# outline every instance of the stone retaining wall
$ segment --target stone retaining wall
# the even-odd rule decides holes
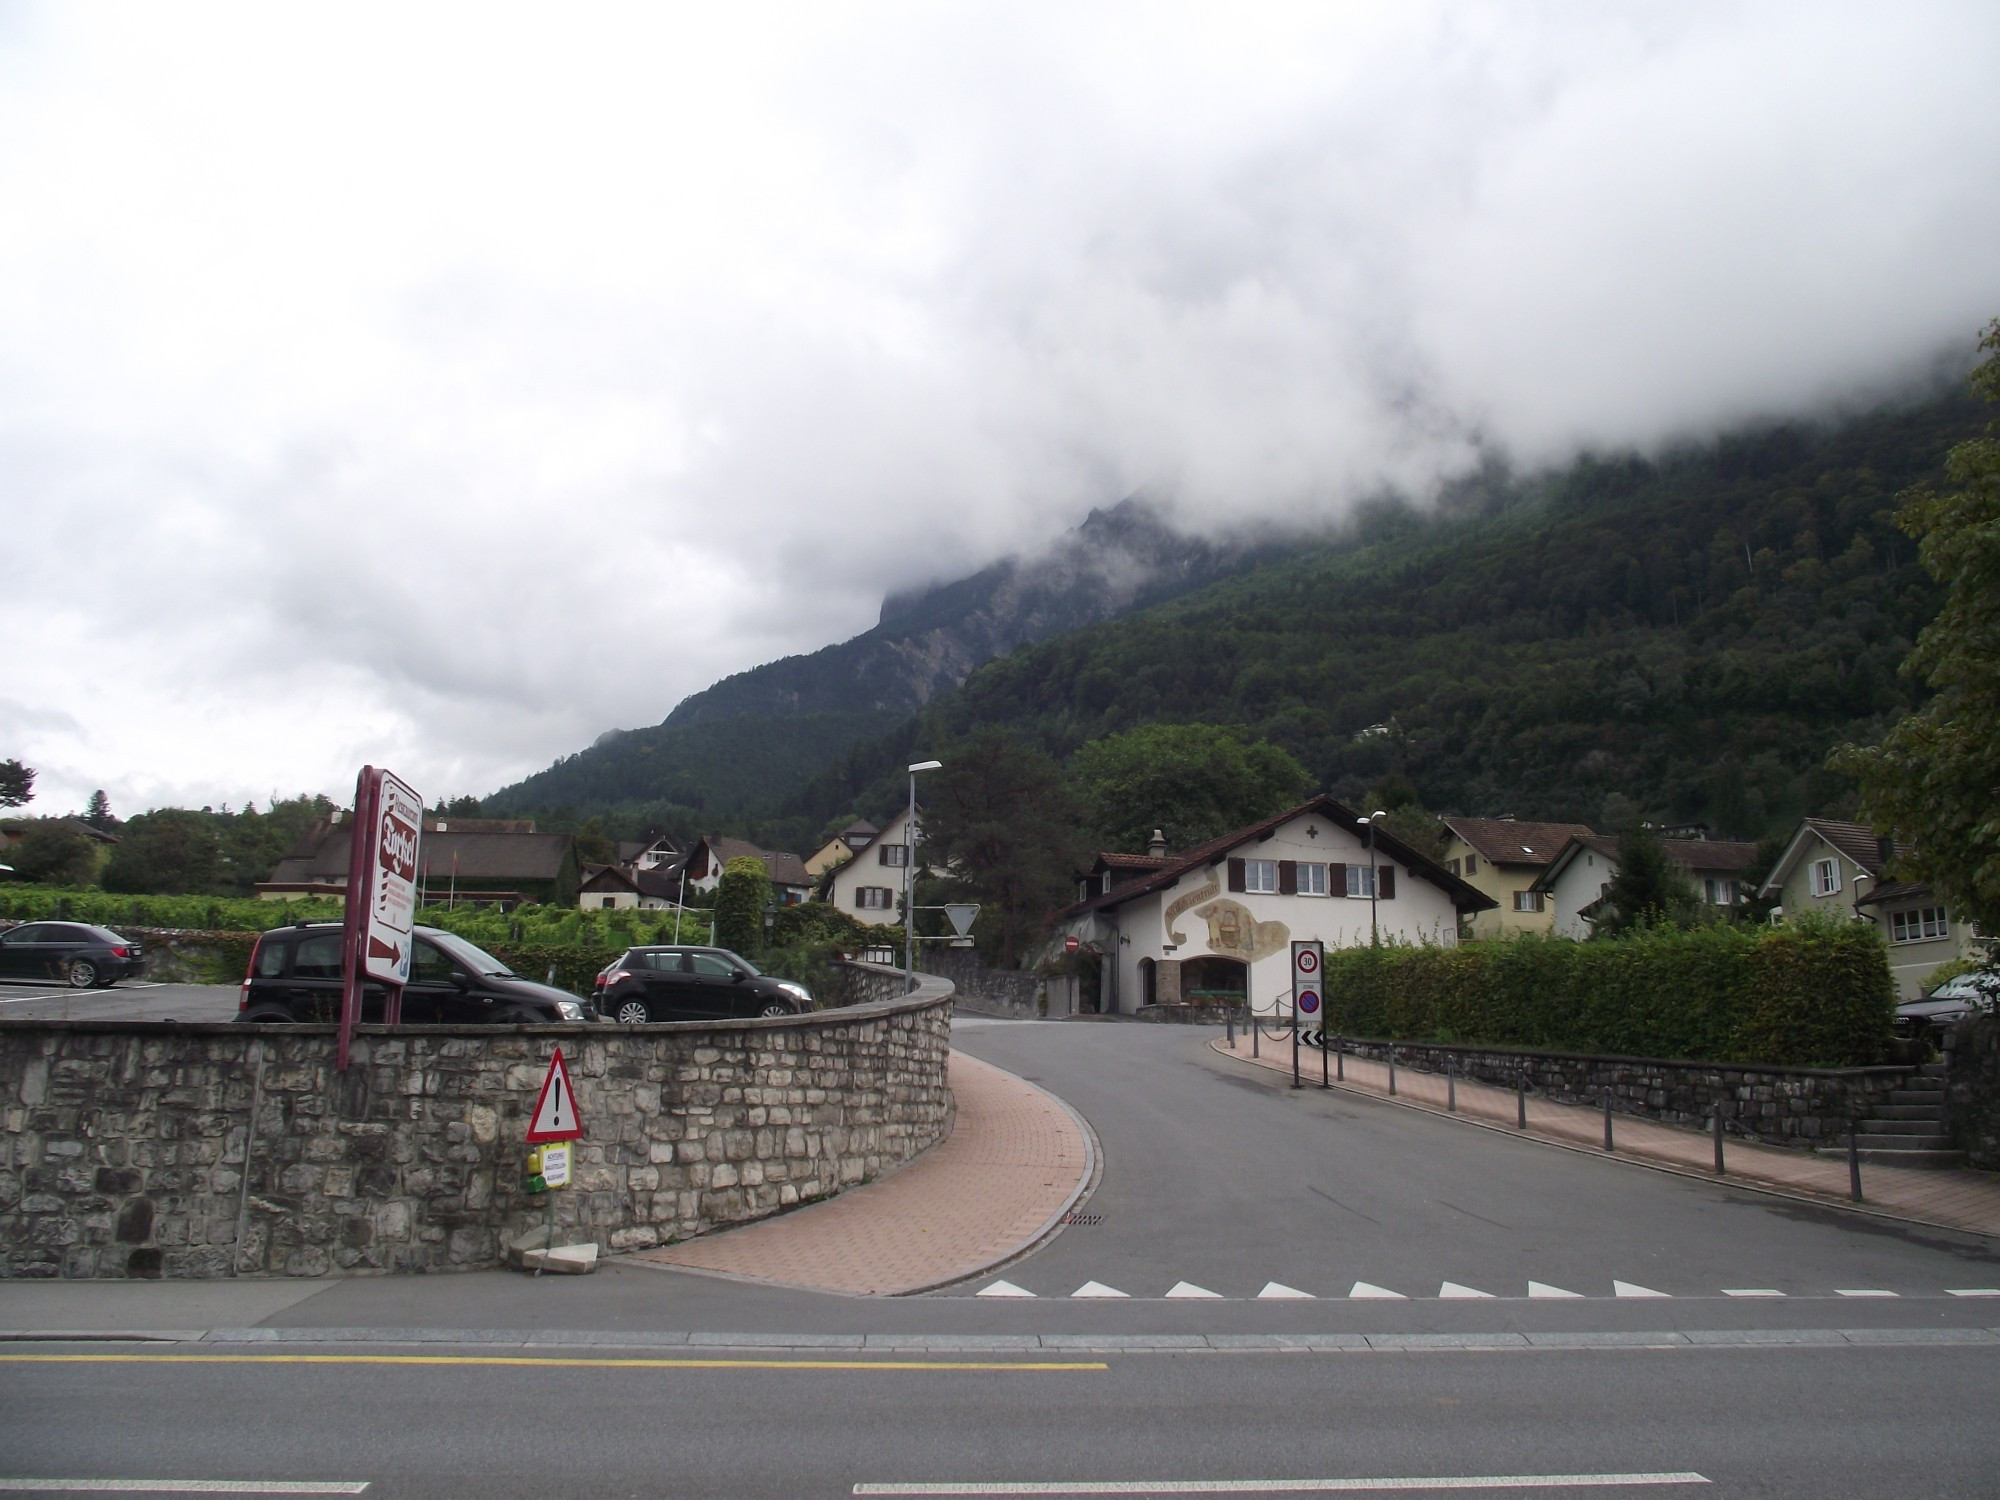
[[[949,978],[955,989],[958,1007],[971,1013],[1025,1019],[1041,1017],[1064,1018],[1076,1014],[1081,1009],[1076,978],[1068,975],[1045,975],[1029,970],[990,970],[974,951],[934,946],[918,956],[926,972]]]
[[[1947,1066],[1946,1121],[1955,1147],[1967,1151],[1969,1165],[1990,1170],[2000,1169],[2000,1016],[1968,1016],[1949,1031],[1945,1058]]]
[[[1833,1142],[1904,1083],[1912,1070],[1904,1066],[1832,1070],[1744,1066],[1671,1060],[1488,1049],[1395,1042],[1397,1067],[1443,1075],[1449,1066],[1461,1077],[1513,1090],[1523,1072],[1530,1091],[1558,1102],[1599,1106],[1608,1089],[1615,1113],[1704,1127],[1719,1108],[1727,1131],[1771,1144],[1802,1146]],[[1391,1045],[1384,1041],[1345,1039],[1342,1044],[1348,1054],[1383,1060]]]
[[[609,1251],[643,1248],[768,1215],[868,1180],[928,1149],[948,1133],[953,1108],[947,1078],[950,987],[935,981],[912,996],[804,1017],[625,1029],[602,1026],[360,1028],[349,1070],[335,1073],[332,1026],[0,1021],[0,1277],[176,1277],[475,1269],[501,1264],[506,1240],[555,1211],[558,1244],[594,1240]],[[588,1134],[578,1143],[574,1185],[543,1196],[524,1193],[524,1129],[553,1051],[561,1046]]]
[[[1138,1020],[1157,1023],[1223,1026],[1233,1017],[1237,1027],[1248,1026],[1250,1013],[1247,1006],[1234,1006],[1218,1003],[1183,1002],[1178,1004],[1160,1004],[1140,1007],[1134,1014]]]

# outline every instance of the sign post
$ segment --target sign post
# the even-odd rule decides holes
[[[335,1069],[342,1072],[348,1066],[352,1035],[361,1018],[364,984],[370,978],[385,985],[384,1021],[399,1024],[402,992],[410,972],[419,846],[422,827],[422,800],[415,791],[388,771],[365,765],[357,779],[353,829],[350,842],[342,947],[342,999]]]
[[[1323,942],[1317,940],[1293,940],[1291,944],[1292,993],[1293,999],[1294,1087],[1300,1087],[1298,1051],[1302,1030],[1317,1023],[1323,1028],[1324,1006]]]

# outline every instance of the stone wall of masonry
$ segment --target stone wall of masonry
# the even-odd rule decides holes
[[[947,1076],[950,987],[933,981],[915,994],[802,1017],[635,1028],[592,1026],[361,1028],[348,1070],[337,1073],[332,1026],[0,1021],[0,1276],[90,1278],[414,1272],[501,1265],[507,1239],[555,1215],[557,1244],[594,1240],[607,1252],[644,1248],[772,1214],[869,1180],[933,1146],[948,1133],[953,1111]],[[542,1195],[525,1192],[525,1132],[552,1054],[561,1047],[587,1134],[576,1144],[574,1185]]]

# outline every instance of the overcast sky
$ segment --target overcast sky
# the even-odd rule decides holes
[[[614,728],[648,724],[720,676],[866,630],[885,591],[970,571],[1142,486],[1196,525],[1330,516],[1386,481],[1421,492],[1485,441],[1525,463],[1558,461],[1581,445],[1652,444],[1742,419],[1863,403],[1960,357],[2000,306],[1999,5],[1951,4],[1074,5],[526,6],[0,3],[0,754],[40,768],[34,812],[71,812],[102,786],[117,813],[321,791],[346,801],[361,763],[388,764],[429,797],[491,791]]]

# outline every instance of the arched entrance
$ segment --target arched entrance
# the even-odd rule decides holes
[[[1149,957],[1140,960],[1138,965],[1139,995],[1140,1006],[1150,1006],[1157,1003],[1157,968],[1155,960]]]
[[[1216,955],[1205,955],[1184,961],[1181,966],[1181,992],[1183,1001],[1192,1004],[1224,1004],[1240,1006],[1248,1002],[1248,965],[1240,960]]]

